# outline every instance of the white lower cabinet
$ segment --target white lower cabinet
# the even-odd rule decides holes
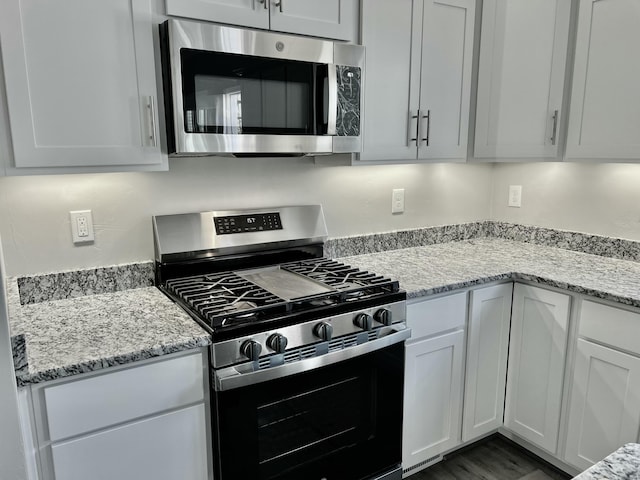
[[[640,429],[640,344],[640,314],[588,301],[583,301],[580,319],[579,334],[582,338],[578,339],[570,401],[565,458],[565,462],[585,470],[627,442],[637,442]],[[593,340],[610,346],[602,345],[589,340]],[[622,352],[622,347],[630,353]]]
[[[32,387],[33,407],[37,448],[40,459],[42,480],[134,480],[152,478],[156,480],[210,480],[210,441],[208,431],[208,388],[205,350],[192,353],[178,354],[129,366],[104,370],[74,378],[44,383]]]
[[[466,315],[466,292],[437,299],[424,301],[408,305],[407,323],[412,330],[412,337],[407,343],[406,351],[403,440],[403,454],[402,463],[404,472],[413,471],[426,465],[440,454],[457,446],[460,442],[464,347]]]
[[[51,448],[55,480],[138,480],[142,479],[169,480],[179,479],[204,480],[208,479],[207,464],[207,446],[205,430],[206,419],[204,403],[194,406],[69,441],[55,444]]]
[[[566,353],[570,300],[570,296],[534,287],[520,284],[516,284],[514,288],[505,411],[505,426],[514,433],[535,445],[553,454],[557,452]]]
[[[495,430],[503,425],[504,401],[509,341],[513,284],[509,283],[474,290],[470,294],[468,335],[463,417],[462,439],[465,443]]]
[[[545,458],[570,473],[587,469],[626,443],[638,442],[640,429],[640,310],[611,306],[583,297],[518,283],[506,283],[463,292],[431,300],[413,301],[407,305],[407,323],[413,335],[406,345],[405,393],[403,436],[403,471],[406,476],[439,460],[440,455],[502,428],[529,448],[537,447],[550,454]],[[569,323],[572,298],[577,303],[579,313],[569,335]]]

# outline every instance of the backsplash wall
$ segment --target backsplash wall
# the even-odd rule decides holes
[[[153,256],[151,215],[194,211],[294,204],[319,203],[323,205],[330,236],[336,237],[483,220],[490,215],[492,165],[436,164],[351,167],[337,165],[339,158],[323,159],[321,165],[308,158],[244,159],[217,158],[170,159],[170,172],[12,177],[0,177],[0,235],[3,241],[8,276],[14,276],[152,260]],[[68,211],[92,209],[96,239],[93,245],[77,246],[72,245]],[[392,188],[405,188],[405,214],[391,215],[391,192]]]
[[[495,164],[492,174],[493,184],[491,206],[491,220],[576,231],[640,241],[640,164],[590,163],[553,163],[517,163]],[[516,208],[507,206],[509,185],[522,185],[522,208]]]

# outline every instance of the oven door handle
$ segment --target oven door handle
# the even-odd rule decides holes
[[[374,340],[340,350],[331,352],[318,356],[256,371],[242,371],[240,366],[229,367],[214,371],[214,387],[216,391],[226,391],[309,371],[340,362],[385,348],[398,343],[403,342],[411,336],[411,330],[403,324],[396,324],[381,330],[381,336]]]

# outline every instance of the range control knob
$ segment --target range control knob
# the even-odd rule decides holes
[[[247,340],[241,344],[240,349],[240,353],[245,356],[250,360],[255,361],[259,358],[262,348],[261,344],[253,340]]]
[[[380,323],[386,326],[390,326],[393,322],[392,313],[390,310],[383,308],[378,310],[377,310],[374,315],[375,320]]]
[[[283,353],[286,349],[288,342],[287,338],[284,335],[276,333],[268,337],[267,342],[267,346],[271,349],[278,353]]]
[[[353,321],[354,324],[363,330],[368,331],[372,329],[373,325],[373,319],[370,315],[363,313],[359,313],[361,314],[356,315]]]
[[[320,322],[314,326],[313,330],[313,334],[324,341],[331,341],[333,332],[333,327],[330,323],[326,322]]]

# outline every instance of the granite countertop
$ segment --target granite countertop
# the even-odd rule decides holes
[[[33,303],[21,305],[15,281],[9,281],[8,289],[10,325],[14,350],[17,384],[22,386],[123,364],[180,351],[210,345],[211,337],[180,308],[154,287],[136,288],[115,292],[81,296],[74,298]]]
[[[468,240],[339,258],[342,262],[398,280],[409,298],[441,293],[499,280],[524,280],[634,306],[640,307],[640,263],[578,252],[558,248],[494,238],[480,238]]]
[[[573,479],[577,480],[635,480],[640,478],[640,444],[630,443],[623,446]]]
[[[179,307],[152,286],[152,264],[148,262],[81,272],[71,272],[21,278],[18,293],[18,281],[14,279],[8,285],[10,322],[18,386],[40,382],[210,344],[210,336]],[[347,256],[346,252],[360,252],[362,248],[342,249],[340,261],[398,280],[410,299],[501,280],[526,280],[640,308],[640,262],[584,253],[560,248],[493,237],[479,237],[464,240]],[[636,244],[623,248],[615,240],[607,250],[633,254]]]

